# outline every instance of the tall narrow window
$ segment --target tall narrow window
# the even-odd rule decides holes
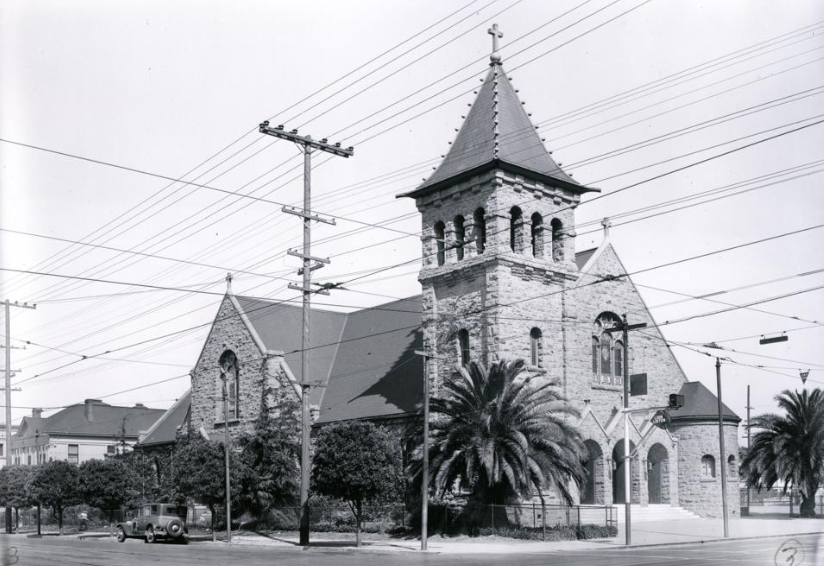
[[[561,221],[558,219],[554,219],[551,221],[552,243],[552,258],[555,262],[563,260],[564,254],[563,255],[564,241],[563,226]]]
[[[623,343],[620,341],[616,341],[614,345],[613,351],[614,369],[614,374],[616,383],[620,383],[623,375]]]
[[[470,357],[469,334],[466,329],[461,329],[458,333],[458,341],[460,353],[461,364],[464,366],[468,365],[470,361]]]
[[[457,260],[460,261],[464,259],[464,249],[463,247],[465,239],[465,221],[463,216],[460,215],[455,217],[454,222],[456,252]]]
[[[543,220],[541,215],[536,212],[531,216],[531,244],[533,256],[539,258],[543,257]]]
[[[597,376],[599,372],[600,341],[598,336],[592,336],[592,370],[593,374]]]
[[[541,367],[541,354],[542,346],[541,342],[542,336],[542,331],[538,328],[532,328],[530,332],[530,362],[533,367]]]
[[[600,360],[602,380],[607,383],[611,383],[611,346],[610,341],[606,336],[602,336],[601,341],[601,360]]]
[[[68,444],[68,462],[72,464],[79,464],[79,445],[75,444]]]
[[[228,403],[228,415],[224,415],[223,406],[219,411],[221,416],[218,421],[238,419],[239,413],[238,409],[239,395],[239,378],[238,365],[236,356],[231,350],[227,350],[220,357],[219,363],[221,374],[221,379],[225,380],[226,396]]]
[[[473,217],[474,223],[474,234],[477,253],[480,254],[484,253],[486,242],[486,233],[485,212],[483,208],[479,208],[475,210]]]
[[[443,266],[445,262],[445,243],[444,239],[445,231],[445,226],[443,222],[439,221],[434,225],[434,235],[436,240],[437,250],[437,266]]]
[[[516,206],[511,209],[510,214],[510,247],[513,252],[521,252],[521,247],[520,243],[522,224],[522,210]]]

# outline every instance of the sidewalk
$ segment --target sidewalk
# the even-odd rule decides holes
[[[429,538],[427,552],[445,554],[529,554],[619,548],[625,546],[625,527],[621,524],[616,538],[584,541],[559,541],[551,542],[516,540],[500,537],[443,537],[436,535]],[[637,524],[632,527],[632,546],[695,544],[723,540],[723,523],[721,519],[691,519]],[[787,537],[804,534],[821,534],[824,539],[824,518],[806,519],[763,515],[729,520],[730,539]],[[406,552],[420,552],[420,539],[365,540],[360,549],[356,548],[352,535],[345,538],[326,533],[312,535],[310,548],[329,550],[333,549],[347,551],[391,553]],[[266,535],[253,533],[233,534],[233,544],[280,547],[299,547],[296,533]],[[211,543],[211,536],[192,537],[192,542],[197,544],[226,544],[220,540],[216,543]],[[80,538],[107,538],[102,532],[74,535]]]

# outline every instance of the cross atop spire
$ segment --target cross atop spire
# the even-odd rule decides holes
[[[602,227],[603,225],[604,231],[604,237],[607,238],[609,237],[609,230],[612,224],[610,219],[609,217],[605,217],[601,222]]]
[[[233,276],[231,272],[227,272],[225,279],[227,285],[226,292],[228,294],[232,294],[232,285]]]
[[[488,29],[488,34],[492,35],[493,44],[492,49],[492,53],[490,59],[493,65],[501,63],[501,55],[498,53],[499,49],[499,38],[503,37],[503,32],[499,31],[498,24],[494,23],[490,29]]]

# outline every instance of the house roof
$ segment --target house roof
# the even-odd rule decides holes
[[[677,410],[670,411],[672,422],[685,421],[698,421],[709,420],[718,422],[718,398],[705,386],[700,382],[685,382],[679,391],[684,397],[684,406]],[[741,418],[724,404],[722,403],[723,420],[730,422],[740,422]]]
[[[118,406],[110,405],[99,400],[88,400],[84,403],[72,405],[48,417],[24,417],[25,428],[22,424],[17,436],[21,438],[33,436],[37,433],[44,434],[82,436],[114,436],[125,432],[125,436],[137,438],[140,432],[150,428],[165,412],[161,409],[152,409],[141,405],[131,406]],[[91,419],[87,418],[87,405],[92,409]]]
[[[147,431],[139,441],[139,445],[143,446],[147,446],[170,443],[175,441],[177,437],[177,433],[181,426],[186,422],[191,406],[191,388],[186,393],[173,404]]]
[[[581,193],[595,190],[580,185],[562,170],[550,156],[522,104],[515,90],[500,63],[493,63],[455,140],[440,166],[416,190],[400,196],[418,196],[452,182],[465,175],[473,175],[492,168],[512,169],[517,173],[525,173],[551,184],[558,185],[574,192]]]

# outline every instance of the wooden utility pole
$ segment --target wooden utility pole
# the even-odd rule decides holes
[[[627,315],[624,314],[620,323],[612,328],[606,329],[606,332],[612,332],[621,331],[623,344],[623,402],[624,424],[623,453],[624,470],[625,528],[626,546],[631,545],[631,479],[632,455],[630,450],[629,429],[629,418],[630,414],[629,407],[630,390],[629,377],[629,331],[646,327],[647,323],[628,324]]]
[[[751,414],[750,412],[752,408],[750,405],[750,384],[747,387],[747,407],[746,405],[747,413],[747,446],[748,454],[751,447]],[[747,508],[749,513],[750,503],[750,489],[748,484],[747,489]]]
[[[7,464],[11,463],[12,448],[11,401],[11,378],[12,374],[11,363],[11,348],[10,307],[13,306],[21,308],[36,309],[36,305],[20,304],[16,302],[12,303],[7,298],[4,302],[5,310],[5,397],[6,459]],[[5,511],[6,521],[6,534],[12,533],[11,514],[11,507],[7,506]]]
[[[723,526],[724,534],[724,538],[729,538],[728,516],[727,493],[726,459],[725,444],[723,425],[723,409],[721,379],[721,365],[720,358],[716,358],[717,393],[718,409],[719,440],[720,448],[720,465],[722,496]]]
[[[261,133],[294,142],[304,153],[304,196],[302,209],[286,206],[282,207],[283,212],[303,217],[303,249],[301,253],[289,249],[286,254],[302,258],[303,266],[297,273],[302,276],[302,286],[289,284],[289,288],[301,291],[303,295],[302,307],[303,317],[302,324],[301,375],[302,435],[300,501],[301,512],[300,519],[300,545],[305,546],[309,544],[309,510],[308,499],[310,468],[310,434],[311,422],[309,402],[310,387],[322,385],[312,382],[309,376],[310,342],[310,297],[312,293],[329,294],[325,289],[312,290],[311,275],[313,271],[322,267],[330,262],[328,258],[311,257],[311,220],[335,225],[334,219],[321,217],[311,212],[311,154],[317,150],[348,158],[355,153],[352,147],[342,148],[340,143],[332,144],[325,138],[319,141],[313,140],[311,136],[300,136],[297,129],[287,132],[282,124],[274,128],[269,127],[269,122],[265,121],[258,126]]]

